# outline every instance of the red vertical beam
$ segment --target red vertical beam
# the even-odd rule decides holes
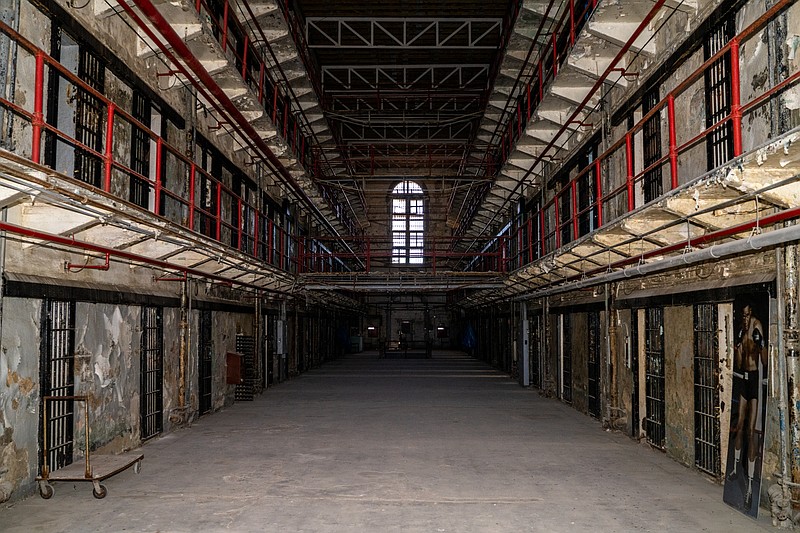
[[[554,199],[555,226],[555,247],[556,249],[560,248],[561,244],[561,230],[560,211],[559,206],[560,200],[559,195],[556,195]]]
[[[31,160],[38,165],[41,161],[41,139],[44,122],[43,106],[44,98],[44,52],[39,49],[36,53],[35,76],[34,110],[32,124],[32,139]]]
[[[259,102],[263,104],[264,92],[265,70],[265,64],[263,60],[260,62],[259,83],[258,98]]]
[[[107,103],[106,129],[104,159],[104,177],[103,190],[107,192],[111,192],[111,181],[113,157],[113,133],[115,109],[115,103]]]
[[[597,223],[599,229],[603,224],[603,194],[602,190],[601,167],[601,162],[599,158],[594,161],[595,169],[595,199],[597,211]]]
[[[539,99],[540,103],[544,96],[543,93],[543,60],[540,60],[538,64],[538,81]]]
[[[527,263],[532,262],[534,258],[533,255],[532,229],[532,218],[529,217],[527,221],[528,247],[528,259]]]
[[[572,180],[570,185],[571,203],[571,207],[572,211],[571,215],[573,230],[573,239],[577,239],[579,237],[578,218],[577,186],[577,180]]]
[[[227,35],[228,27],[229,7],[229,3],[227,0],[224,5],[223,11],[222,32],[222,36],[221,47],[224,54],[227,48]]]
[[[574,4],[574,0],[569,0],[570,32],[570,45],[574,45],[576,36],[575,33],[575,21]]]
[[[242,238],[244,230],[245,218],[243,215],[242,206],[242,200],[239,196],[237,199],[237,218],[238,222],[237,227],[237,250],[242,250]]]
[[[286,138],[288,130],[289,105],[288,98],[284,103],[284,107],[283,128],[283,135],[284,139]]]
[[[678,157],[677,142],[674,95],[670,94],[667,99],[668,120],[669,138],[669,157],[670,165],[671,187],[673,189],[677,188],[678,184]]]
[[[546,254],[545,235],[545,213],[543,208],[539,210],[539,229],[540,247],[540,257],[542,257]]]
[[[258,210],[254,210],[253,239],[254,242],[253,247],[253,255],[258,258],[261,258],[258,252],[259,246],[259,225],[260,221],[259,212]]]
[[[275,123],[277,119],[278,97],[278,86],[279,85],[275,84],[273,94],[273,107],[272,120],[273,124]]]
[[[154,213],[158,215],[160,212],[161,197],[162,181],[162,168],[163,146],[163,139],[158,136],[156,143],[156,171],[154,197],[155,195],[154,204]]]
[[[306,251],[305,250],[305,237],[301,236],[297,238],[298,250],[298,273],[302,273],[305,272]]]
[[[558,72],[558,53],[556,45],[557,43],[556,29],[552,34],[552,58],[553,62],[552,66],[553,76],[555,78]]]
[[[634,186],[634,182],[633,178],[634,172],[633,149],[632,144],[632,134],[628,132],[625,139],[625,152],[626,156],[627,178],[626,177],[627,193],[628,197],[627,200],[628,212],[633,211],[635,207]]]
[[[196,177],[196,165],[193,161],[190,168],[190,180],[189,203],[189,210],[188,221],[189,229],[194,229],[195,203]]]
[[[740,88],[739,51],[740,44],[738,37],[734,37],[730,42],[731,66],[731,115],[733,135],[733,152],[734,157],[740,156],[743,151],[741,118],[742,120]]]
[[[529,82],[526,89],[527,93],[527,120],[530,121],[531,115],[531,86]]]
[[[246,85],[247,83],[247,60],[248,56],[249,36],[248,34],[245,34],[243,52],[242,64],[242,68],[241,75]]]
[[[279,268],[286,270],[288,270],[286,263],[285,257],[286,247],[286,241],[285,243],[286,233],[281,227],[280,232],[280,244],[279,259],[280,263],[279,264]]]
[[[269,264],[273,264],[274,247],[273,236],[274,231],[273,228],[273,221],[269,218],[267,228],[267,261]]]
[[[216,219],[216,240],[220,242],[221,238],[222,209],[221,207],[222,201],[222,189],[221,184],[217,182],[216,185],[217,190],[216,193],[216,211],[215,215]]]

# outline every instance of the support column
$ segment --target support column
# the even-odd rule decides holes
[[[782,297],[783,327],[782,337],[784,357],[779,358],[777,382],[779,386],[779,405],[781,432],[781,462],[783,479],[787,481],[790,473],[792,484],[800,484],[800,406],[800,334],[800,323],[798,315],[798,245],[788,245],[783,250],[783,261],[778,263],[782,271],[779,277],[780,285],[779,295]],[[780,496],[785,500],[790,496],[796,499],[800,498],[800,491],[796,487],[789,493],[788,486],[784,482]],[[784,414],[788,409],[789,444],[788,454],[785,449],[787,438],[785,427]],[[788,501],[785,501],[786,513],[790,512]],[[773,509],[773,515],[781,515]]]
[[[527,302],[521,301],[520,318],[519,340],[520,352],[520,384],[525,387],[530,387],[530,360],[529,337],[529,323],[527,315]]]

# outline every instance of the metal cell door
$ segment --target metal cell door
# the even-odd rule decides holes
[[[601,347],[600,312],[590,312],[588,315],[588,331],[589,335],[588,358],[588,410],[590,415],[599,419],[601,409],[600,369]]]
[[[700,469],[714,476],[719,476],[721,472],[720,455],[719,384],[718,308],[716,304],[699,304],[694,306],[694,389],[695,411],[695,465]]]
[[[572,338],[571,315],[567,314],[561,314],[561,321],[562,328],[561,337],[561,375],[562,379],[561,388],[562,395],[561,396],[562,400],[568,403],[572,403]]]
[[[646,409],[645,430],[648,442],[656,447],[663,448],[665,444],[665,376],[664,367],[663,320],[664,312],[663,308],[647,308],[645,312],[645,350],[646,366],[645,370],[646,384]]]
[[[141,437],[143,441],[158,435],[163,431],[163,317],[161,308],[151,307],[144,307],[142,311],[141,364],[141,392],[140,399],[141,421]]]
[[[211,310],[200,310],[200,317],[198,351],[198,373],[199,387],[198,391],[199,403],[199,415],[205,414],[211,411],[212,405],[213,354],[212,331],[213,323]]]
[[[543,318],[541,314],[532,315],[529,328],[530,367],[530,381],[533,386],[541,389],[541,339],[543,331]]]
[[[41,361],[42,432],[40,430],[40,445],[44,448],[45,438],[48,452],[47,465],[51,472],[72,463],[74,447],[74,402],[71,398],[74,394],[74,352],[75,302],[44,300],[42,312]],[[47,427],[43,427],[45,408],[47,412]],[[44,398],[54,398],[45,402]],[[63,401],[57,397],[66,397]]]

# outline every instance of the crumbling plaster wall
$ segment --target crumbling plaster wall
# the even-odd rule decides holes
[[[77,302],[75,315],[75,394],[89,397],[90,451],[98,450],[114,453],[137,447],[140,439],[140,364],[141,342],[141,308],[137,306],[123,306]],[[80,404],[77,404],[75,429],[76,448],[82,456],[85,451],[82,435],[85,422]],[[165,336],[174,334],[165,330]]]
[[[40,400],[39,389],[39,361],[41,300],[5,297],[2,308],[2,336],[0,340],[0,503],[10,498],[19,499],[33,492],[33,483],[38,471],[38,443]]]

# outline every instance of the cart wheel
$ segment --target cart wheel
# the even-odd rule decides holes
[[[54,490],[53,486],[46,482],[40,482],[38,487],[40,496],[44,499],[50,499],[54,494]]]
[[[141,466],[142,461],[140,460],[134,464],[134,465],[133,469],[135,474],[139,474],[141,472],[142,464]]]
[[[103,485],[97,485],[97,487],[93,488],[93,496],[98,499],[102,499],[106,497],[107,493],[107,488]]]

